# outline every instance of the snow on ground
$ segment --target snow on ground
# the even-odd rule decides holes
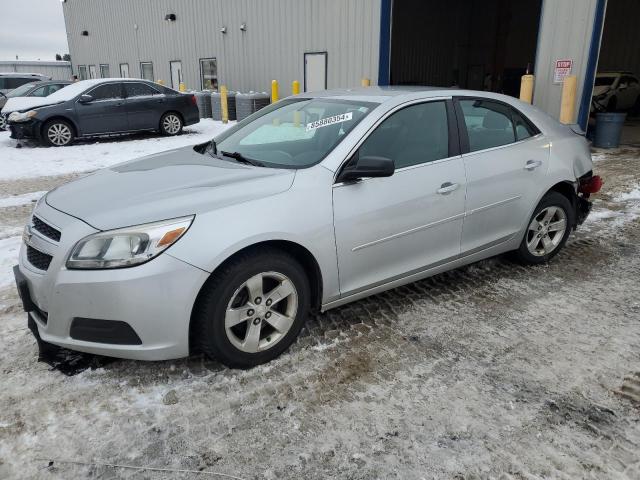
[[[163,137],[153,134],[117,137],[95,140],[79,140],[73,146],[59,148],[39,146],[30,142],[22,148],[13,148],[17,142],[9,137],[9,131],[0,132],[0,181],[34,177],[40,177],[92,171],[142,156],[207,141],[231,126],[233,122],[226,125],[209,119],[203,119],[197,124],[185,127],[183,134],[175,137]]]
[[[40,191],[38,192],[31,192],[23,194],[13,195],[8,197],[4,197],[0,198],[0,208],[4,208],[16,206],[26,205],[37,202],[47,191]]]
[[[21,244],[22,238],[21,236],[11,236],[11,237],[0,239],[0,289],[2,289],[13,285],[14,280],[13,279],[12,268],[17,262],[18,255]]]

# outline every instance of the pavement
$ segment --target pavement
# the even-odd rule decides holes
[[[278,360],[248,371],[231,370],[199,356],[176,361],[146,363],[69,355],[54,366],[38,360],[38,351],[13,286],[0,284],[0,478],[95,479],[235,478],[246,479],[540,479],[545,478],[639,479],[640,471],[640,148],[627,146],[611,151],[594,151],[595,172],[605,177],[605,189],[596,196],[593,214],[549,266],[522,267],[503,255],[384,293],[311,318],[298,342]],[[0,192],[16,195],[50,189],[75,175],[0,180]],[[12,236],[26,221],[33,205],[0,207],[0,242]]]

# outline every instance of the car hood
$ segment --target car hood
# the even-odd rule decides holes
[[[46,202],[52,207],[82,220],[98,230],[105,230],[146,223],[204,212],[255,199],[270,196],[290,189],[296,170],[255,167],[215,158],[207,154],[199,154],[191,146],[148,156],[105,169],[57,188],[47,194]]]
[[[8,98],[6,103],[2,109],[2,113],[9,113],[15,111],[23,111],[44,106],[53,105],[57,103],[61,103],[59,99],[58,101],[47,100],[47,97],[11,97],[13,98]]]

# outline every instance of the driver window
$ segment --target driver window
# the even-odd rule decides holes
[[[121,84],[114,83],[102,85],[96,88],[88,93],[93,97],[94,101],[106,100],[110,100],[122,98]]]
[[[448,125],[446,106],[444,101],[434,101],[410,106],[396,112],[383,121],[376,129],[363,143],[359,149],[359,156],[378,156],[390,158],[394,161],[396,169],[434,161],[448,157],[449,140]]]

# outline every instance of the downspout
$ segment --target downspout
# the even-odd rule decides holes
[[[603,30],[607,0],[596,0],[597,2],[591,39],[589,55],[585,75],[578,117],[578,123],[584,132],[586,131],[589,117],[593,88],[598,62]]]

